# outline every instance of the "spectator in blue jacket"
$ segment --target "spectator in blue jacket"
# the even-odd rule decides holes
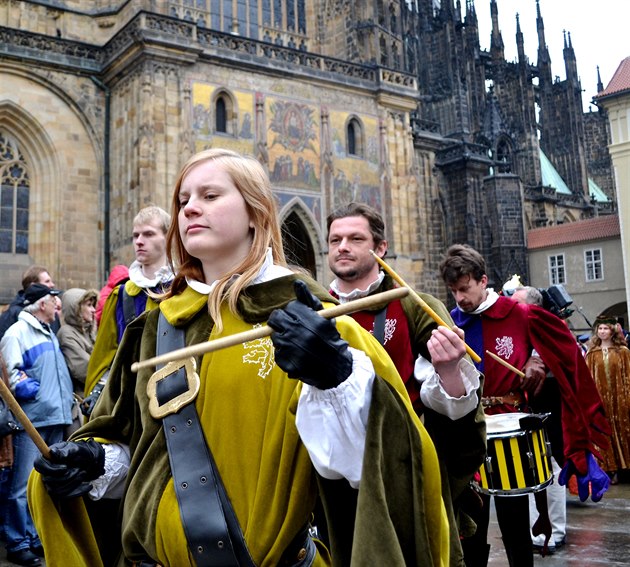
[[[0,316],[0,341],[8,328],[16,322],[19,314],[22,310],[24,306],[24,291],[33,283],[38,283],[43,284],[50,288],[55,288],[55,285],[46,267],[36,265],[32,265],[22,274],[22,289],[19,290],[15,297],[6,309]],[[52,325],[50,325],[56,334],[60,326],[59,318],[57,313]],[[58,307],[58,312],[61,307],[59,302]]]
[[[50,326],[55,319],[60,291],[39,283],[33,283],[24,291],[24,309],[19,313],[18,320],[6,332],[0,343],[0,349],[7,365],[11,390],[30,420],[48,445],[62,441],[65,427],[72,423],[72,381],[57,339]],[[5,526],[7,558],[11,563],[33,567],[40,565],[43,549],[29,512],[26,493],[27,481],[39,450],[25,431],[18,431],[13,436],[14,461],[5,517]]]

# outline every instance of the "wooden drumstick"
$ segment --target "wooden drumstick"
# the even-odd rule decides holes
[[[2,379],[0,379],[0,394],[8,406],[41,453],[45,458],[50,459],[50,451],[48,446],[34,426]]]
[[[370,252],[382,268],[402,287],[409,289],[410,295],[423,310],[439,325],[451,328],[416,292],[381,258],[371,250]],[[466,351],[475,362],[481,362],[481,358],[470,346],[465,343]]]
[[[200,343],[179,349],[148,359],[133,363],[131,367],[132,372],[136,372],[140,369],[200,355],[266,337],[271,335],[273,331],[272,327],[264,326],[259,328],[232,335],[211,341]],[[320,310],[316,312],[326,320],[366,309],[404,297],[409,294],[409,289],[403,287],[372,295],[326,309]]]
[[[518,375],[518,376],[525,379],[525,374],[521,371],[494,353],[488,350],[484,351],[495,360]]]

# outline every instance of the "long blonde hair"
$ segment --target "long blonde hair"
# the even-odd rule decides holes
[[[255,158],[224,149],[208,149],[195,154],[184,164],[177,178],[173,195],[171,209],[172,221],[167,234],[167,257],[171,266],[179,266],[172,285],[166,297],[181,293],[186,286],[186,277],[204,282],[204,276],[201,262],[186,251],[180,236],[179,223],[179,192],[184,179],[192,169],[202,163],[212,160],[222,167],[229,175],[245,201],[246,209],[253,225],[252,245],[248,255],[240,264],[219,279],[208,300],[208,310],[218,329],[222,329],[220,310],[221,303],[225,300],[233,313],[237,313],[237,301],[240,293],[258,274],[263,264],[267,249],[271,247],[274,264],[286,265],[275,197],[272,191],[270,181],[263,167]],[[234,275],[238,276],[234,282],[229,282]]]

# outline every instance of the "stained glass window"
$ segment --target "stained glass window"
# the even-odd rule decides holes
[[[0,252],[7,253],[28,254],[29,197],[30,183],[27,164],[16,141],[0,130]]]

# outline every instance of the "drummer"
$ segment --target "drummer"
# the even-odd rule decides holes
[[[527,410],[527,397],[540,389],[546,373],[538,366],[527,362],[534,348],[557,380],[562,394],[565,467],[559,479],[566,481],[571,474],[578,474],[578,483],[593,484],[593,498],[599,499],[607,487],[597,485],[589,473],[598,469],[592,453],[597,454],[595,446],[607,446],[610,429],[605,417],[601,400],[575,341],[567,326],[557,324],[558,318],[538,306],[520,304],[504,296],[500,296],[489,286],[485,261],[479,252],[467,245],[450,246],[439,268],[442,277],[458,305],[450,312],[456,325],[465,331],[466,341],[480,356],[488,350],[525,373],[524,379],[491,357],[485,357],[476,365],[485,375],[484,404],[489,415]],[[494,496],[497,517],[510,567],[533,567],[533,550],[530,532],[528,498],[526,494],[515,496]],[[482,511],[477,519],[477,533],[462,543],[467,567],[487,566],[490,546],[487,542],[490,507],[490,497],[484,494]],[[570,386],[575,378],[580,380],[581,387],[578,392]]]

